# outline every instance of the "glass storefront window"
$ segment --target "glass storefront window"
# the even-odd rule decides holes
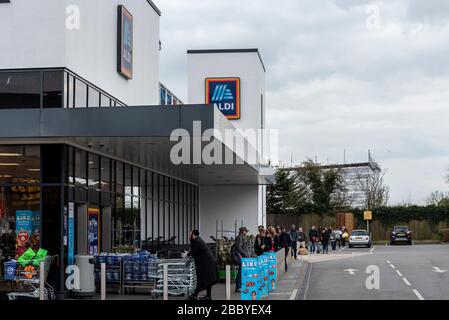
[[[75,81],[75,108],[85,108],[87,105],[87,84],[77,79]]]
[[[89,97],[88,103],[88,107],[99,107],[100,105],[100,94],[95,88],[91,87],[89,87],[88,90],[88,99]]]
[[[123,163],[117,161],[116,164],[116,173],[115,177],[116,181],[116,192],[120,194],[123,194],[124,192],[124,178]]]
[[[86,152],[82,150],[76,149],[75,154],[75,186],[83,188],[87,187],[87,157]]]
[[[21,183],[28,183],[35,184],[40,182],[40,146],[0,146],[0,184]]]
[[[140,180],[139,168],[137,167],[133,167],[132,172],[133,170],[133,183],[132,194],[136,196],[140,196],[140,183],[139,178]]]
[[[43,108],[61,108],[63,105],[63,94],[64,74],[62,70],[58,71],[45,71],[43,75]]]
[[[88,187],[91,189],[99,190],[100,189],[99,185],[100,175],[100,161],[99,156],[91,153],[89,153],[88,160]]]
[[[101,159],[101,190],[106,192],[110,192],[111,190],[111,160],[107,158],[103,157]]]
[[[0,109],[11,109],[34,108],[40,108],[41,78],[41,72],[38,71],[34,72],[0,72]]]
[[[125,172],[124,170],[125,174],[124,178],[125,180],[125,194],[132,195],[132,168],[130,165],[126,164],[124,166]]]
[[[75,79],[71,74],[67,74],[66,89],[67,87],[66,96],[66,101],[67,101],[65,105],[66,108],[74,108],[74,100],[75,90],[74,92],[75,84]]]
[[[107,96],[103,94],[101,94],[101,107],[110,107],[111,105],[111,99]]]

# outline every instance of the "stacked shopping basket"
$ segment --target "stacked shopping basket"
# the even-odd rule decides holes
[[[156,279],[156,288],[152,291],[153,295],[161,295],[164,291],[164,265],[167,265],[167,280],[168,294],[176,296],[189,295],[193,294],[197,284],[195,264],[192,258],[186,259],[174,259],[158,260],[154,262],[154,266],[155,274],[151,275]]]

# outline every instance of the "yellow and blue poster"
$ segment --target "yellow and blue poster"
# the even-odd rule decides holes
[[[217,108],[229,119],[233,120],[240,119],[241,115],[240,96],[240,78],[206,78],[206,90],[205,104],[213,104]]]
[[[242,258],[241,264],[242,272],[241,271],[242,277],[241,300],[260,300],[259,281],[259,274],[260,276],[259,265],[260,261],[259,258]]]

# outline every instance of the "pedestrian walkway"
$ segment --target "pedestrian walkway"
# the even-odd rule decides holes
[[[289,267],[288,272],[284,273],[278,281],[276,290],[270,293],[268,297],[261,300],[292,300],[296,299],[297,294],[299,285],[299,281],[301,277],[301,268],[303,264],[302,259],[296,260],[289,260]],[[221,283],[214,286],[212,294],[214,300],[225,300],[225,285]],[[231,296],[231,300],[240,300],[240,293],[236,293],[234,290],[234,285],[233,283]]]
[[[302,270],[304,263],[302,258],[298,258],[298,260],[289,260],[288,264],[289,266],[288,272],[284,273],[278,280],[276,290],[270,293],[269,297],[262,299],[265,300],[294,300],[296,299],[301,281],[304,276]],[[106,300],[152,300],[155,298],[148,294],[133,294],[129,295],[108,295]],[[225,300],[226,294],[226,287],[224,283],[219,283],[213,286],[212,295],[212,300]],[[237,301],[240,300],[240,293],[235,292],[235,283],[232,283],[231,292],[231,300]],[[176,297],[170,296],[168,300],[186,300],[188,297]],[[160,296],[155,299],[163,299]],[[201,297],[204,293],[200,293]]]

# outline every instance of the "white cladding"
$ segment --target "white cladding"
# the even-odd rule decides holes
[[[146,0],[41,0],[37,1],[25,0],[15,0],[7,4],[0,4],[0,25],[2,37],[0,44],[0,69],[56,67],[65,67],[117,98],[129,105],[155,105],[159,103],[159,16]],[[133,79],[128,81],[117,73],[117,6],[123,4],[133,16],[134,35],[133,58]],[[70,29],[66,27],[66,21],[72,22],[73,11],[65,12],[72,5],[79,7],[79,29]]]
[[[230,120],[237,129],[248,130],[257,130],[265,127],[265,72],[263,64],[257,51],[245,52],[241,50],[221,52],[217,50],[205,51],[191,51],[188,55],[188,103],[193,104],[204,104],[206,99],[205,82],[206,78],[239,77],[241,82],[241,118],[237,120]],[[217,229],[221,229],[222,221],[224,230],[235,230],[235,222],[240,227],[242,223],[250,229],[250,233],[257,234],[257,225],[266,225],[266,186],[260,185],[234,185],[232,186],[200,186],[200,230],[204,239],[208,240],[211,235],[215,236]],[[225,232],[226,237],[232,235]]]
[[[209,53],[192,53],[188,54],[188,103],[192,104],[205,103],[205,79],[217,77],[236,77],[240,78],[241,84],[241,118],[237,120],[231,120],[236,127],[243,130],[250,129],[259,129],[265,126],[265,73],[263,65],[258,52],[218,52],[212,51]]]
[[[234,231],[236,221],[237,223],[237,232],[242,223],[250,230],[250,234],[257,234],[257,226],[266,224],[265,198],[264,196],[265,186],[232,186],[200,186],[200,231],[204,240],[209,241],[210,236],[216,236],[218,225],[218,231],[220,231],[223,222],[223,229],[229,231]],[[224,236],[234,236],[232,233],[224,232]],[[218,232],[218,236],[221,237],[221,232]]]

